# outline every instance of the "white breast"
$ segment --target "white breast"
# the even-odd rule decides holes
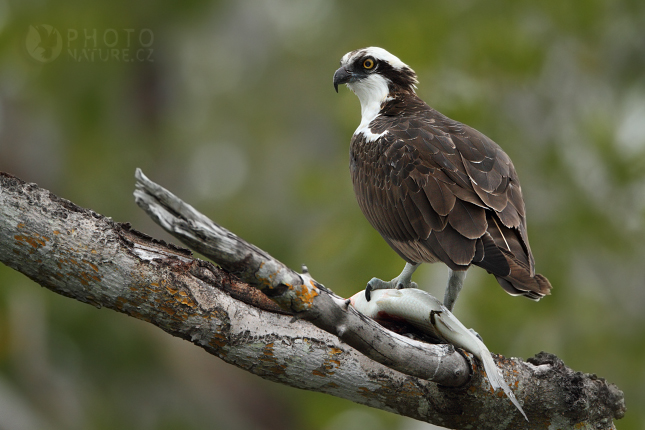
[[[362,134],[369,143],[381,137],[388,131],[379,134],[375,134],[371,132],[369,125],[378,115],[381,109],[382,104],[391,99],[388,96],[389,93],[388,80],[377,74],[372,74],[364,80],[347,85],[359,98],[361,105],[361,122],[353,135]]]

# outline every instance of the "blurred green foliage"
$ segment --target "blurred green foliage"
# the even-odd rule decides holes
[[[313,276],[345,297],[362,288],[373,275],[387,280],[399,273],[403,263],[363,218],[354,200],[348,170],[348,143],[361,115],[357,98],[344,88],[335,95],[331,80],[342,54],[372,44],[388,49],[418,72],[420,97],[442,112],[482,131],[506,149],[520,174],[527,206],[530,237],[538,268],[554,284],[553,294],[538,303],[506,295],[491,276],[472,268],[455,312],[464,323],[480,332],[492,352],[527,358],[542,350],[555,353],[574,369],[603,376],[625,391],[628,411],[620,429],[645,429],[645,375],[642,364],[645,342],[645,3],[641,0],[449,1],[298,1],[294,0],[149,2],[107,1],[25,2],[0,0],[0,168],[64,197],[159,238],[172,240],[139,211],[132,199],[135,166],[220,223],[295,268],[306,262]],[[0,429],[351,429],[359,422],[375,430],[428,428],[413,421],[323,395],[301,392],[262,381],[144,323],[107,310],[98,310],[53,294],[4,266],[0,267]],[[441,265],[419,269],[414,280],[440,297],[448,274]],[[58,31],[49,61],[33,32],[43,23]]]

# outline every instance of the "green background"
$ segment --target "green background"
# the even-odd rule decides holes
[[[492,352],[527,358],[543,350],[559,355],[574,370],[598,374],[624,389],[628,410],[619,429],[645,429],[645,228],[645,2],[609,0],[484,1],[466,0],[385,2],[267,0],[263,1],[38,1],[0,0],[0,168],[72,201],[159,238],[172,240],[135,206],[132,195],[136,167],[226,227],[296,269],[305,262],[315,278],[345,297],[359,291],[373,275],[387,280],[398,274],[404,264],[363,218],[354,199],[348,169],[348,142],[361,117],[358,99],[344,87],[336,95],[331,78],[343,53],[365,46],[382,46],[414,68],[419,76],[418,94],[436,109],[485,133],[508,151],[520,175],[527,206],[529,233],[538,271],[550,279],[554,293],[538,303],[508,295],[482,269],[472,268],[454,313],[481,334]],[[427,429],[431,426],[331,397],[267,383],[149,325],[109,310],[95,308],[55,295],[2,265],[0,269],[0,429]],[[53,62],[41,63],[44,50],[27,48],[37,25],[55,27],[54,46],[63,47]],[[448,275],[444,265],[424,266],[414,276],[415,281],[440,298]]]

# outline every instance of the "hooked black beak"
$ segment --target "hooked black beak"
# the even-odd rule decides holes
[[[338,94],[338,85],[343,84],[350,82],[350,81],[352,77],[352,73],[347,70],[345,66],[341,66],[334,74],[333,79],[334,88]]]

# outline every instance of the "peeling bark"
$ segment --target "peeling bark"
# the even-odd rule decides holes
[[[226,231],[162,188],[139,175],[138,202],[144,201],[153,217],[192,248],[208,255],[203,248],[216,247],[224,241],[231,248],[216,260],[226,271],[192,257],[191,252],[155,239],[56,196],[50,192],[0,172],[0,261],[55,292],[98,307],[106,307],[151,323],[173,335],[186,339],[225,361],[270,380],[298,388],[313,390],[450,428],[578,428],[613,428],[613,420],[622,417],[625,410],[622,392],[599,377],[572,371],[553,355],[542,353],[527,361],[496,356],[496,360],[531,421],[527,424],[508,400],[493,393],[478,364],[448,345],[429,345],[393,334],[344,305],[344,301],[306,275],[293,272],[264,252]],[[214,232],[223,233],[218,240],[210,236]],[[433,377],[442,384],[426,380]]]

